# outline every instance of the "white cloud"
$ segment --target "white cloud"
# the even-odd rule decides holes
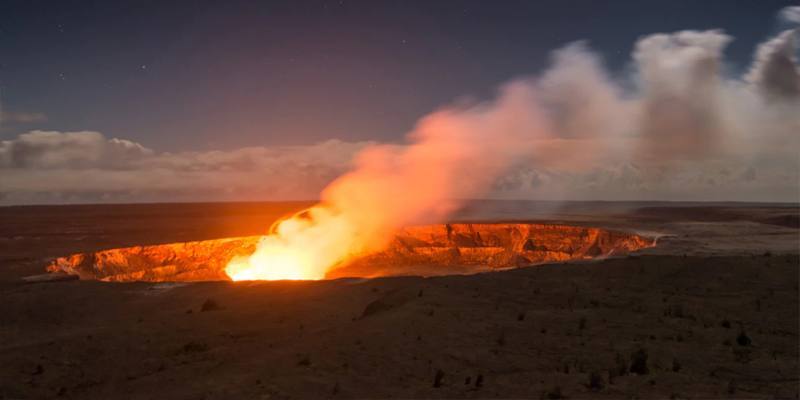
[[[787,22],[791,23],[800,24],[800,6],[788,6],[784,8],[779,12],[779,18]]]
[[[307,146],[252,147],[226,151],[186,152],[158,152],[131,141],[113,138],[109,139],[97,132],[52,132],[34,131],[23,134],[12,140],[0,141],[0,203],[131,201],[298,199],[315,198],[326,184],[349,167],[351,158],[368,143],[347,143],[334,140]]]

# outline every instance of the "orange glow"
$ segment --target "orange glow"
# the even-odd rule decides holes
[[[326,206],[318,205],[275,223],[271,229],[270,234],[261,238],[256,251],[248,257],[236,257],[229,262],[225,270],[227,274],[233,281],[252,280],[322,280],[329,268],[350,258],[353,250],[359,247],[351,225],[342,215],[336,215]]]
[[[458,200],[480,196],[495,183],[495,179],[517,161],[532,153],[535,138],[546,137],[548,131],[531,105],[535,103],[531,89],[525,85],[510,85],[504,87],[497,101],[464,108],[444,109],[423,118],[408,136],[410,143],[404,146],[388,145],[370,145],[357,154],[352,170],[333,181],[321,194],[322,203],[275,225],[269,235],[262,237],[253,255],[232,259],[225,271],[232,280],[323,279],[328,271],[363,254],[380,250],[387,245],[396,230],[405,226],[443,221],[459,204]]]

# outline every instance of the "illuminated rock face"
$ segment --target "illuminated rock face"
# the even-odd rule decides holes
[[[81,253],[55,259],[47,268],[47,272],[62,272],[79,275],[80,279],[111,281],[192,281],[229,280],[223,269],[231,258],[237,255],[247,255],[254,252],[259,236],[244,237],[133,247],[104,250],[93,253]]]
[[[365,277],[412,274],[425,276],[482,272],[552,262],[591,259],[605,256],[626,254],[636,250],[654,245],[654,240],[633,234],[594,228],[547,224],[509,223],[477,224],[454,224],[411,227],[398,232],[387,250],[363,257],[328,273],[328,277],[360,276]]]
[[[633,234],[594,228],[544,224],[502,223],[498,224],[453,224],[410,227],[399,231],[385,251],[364,256],[328,272],[327,278],[350,277],[370,277],[400,275],[439,275],[473,273],[551,262],[587,259],[628,253],[655,244],[652,239]],[[82,253],[56,259],[46,268],[50,272],[63,272],[79,275],[81,279],[91,279],[107,281],[188,281],[229,280],[224,269],[229,260],[236,255],[247,255],[254,252],[259,236],[243,237],[104,250],[93,253]]]

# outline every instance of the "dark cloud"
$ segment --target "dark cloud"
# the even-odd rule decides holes
[[[796,29],[784,31],[776,37],[759,46],[752,66],[747,78],[758,90],[771,99],[800,99],[800,73],[795,54],[797,47],[796,43],[798,34]]]

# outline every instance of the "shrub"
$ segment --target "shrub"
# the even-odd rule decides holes
[[[633,353],[631,357],[631,361],[630,372],[634,374],[640,375],[644,375],[649,373],[647,362],[648,356],[646,350],[640,349]]]
[[[750,346],[752,342],[751,338],[750,337],[746,335],[744,331],[741,331],[737,338],[737,343],[741,346]]]
[[[604,382],[602,377],[599,373],[595,372],[592,372],[589,377],[589,380],[588,387],[590,390],[597,391],[602,390],[604,387]]]
[[[201,312],[204,312],[211,311],[219,309],[219,304],[218,306],[217,302],[212,299],[206,299],[204,303],[202,304],[201,308]]]
[[[443,371],[439,369],[436,373],[434,379],[433,388],[437,388],[441,387],[445,375]]]

